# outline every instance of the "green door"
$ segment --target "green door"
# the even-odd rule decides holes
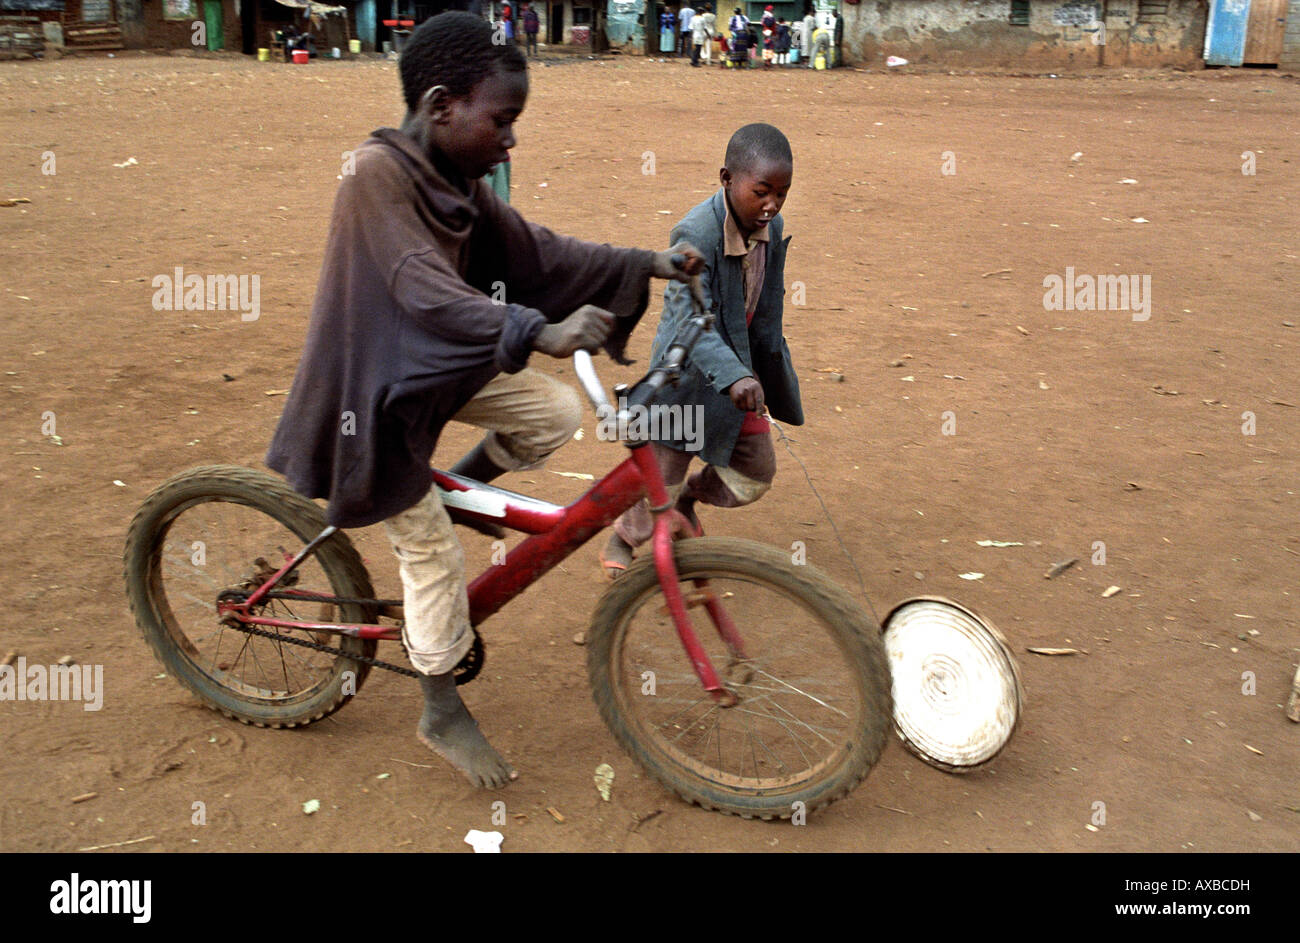
[[[204,0],[204,10],[207,39],[207,50],[212,51],[219,51],[224,49],[223,25],[223,13],[221,0]]]

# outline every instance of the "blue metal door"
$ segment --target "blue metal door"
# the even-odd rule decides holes
[[[356,9],[356,38],[373,48],[377,48],[376,39],[376,17],[375,0],[361,0]]]
[[[1207,25],[1204,58],[1207,65],[1240,66],[1243,60],[1250,6],[1250,0],[1211,0]]]

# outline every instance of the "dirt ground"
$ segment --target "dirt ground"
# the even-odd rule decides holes
[[[260,464],[298,360],[343,152],[401,117],[395,65],[377,61],[260,64],[238,58],[117,57],[0,65],[0,197],[32,201],[0,210],[4,465],[0,559],[11,603],[1,647],[48,666],[64,655],[105,668],[104,707],[24,701],[0,703],[0,850],[70,850],[142,839],[128,850],[467,850],[465,831],[491,828],[492,802],[506,802],[505,851],[1300,850],[1295,726],[1282,713],[1300,648],[1296,587],[1300,564],[1300,313],[1296,301],[1300,82],[1260,71],[1035,77],[837,71],[735,74],[639,60],[576,61],[537,69],[514,160],[514,204],[529,218],[592,241],[662,248],[672,222],[713,191],[727,136],[747,120],[771,120],[789,133],[797,165],[784,215],[791,242],[786,283],[803,282],[807,303],[787,306],[786,331],[804,386],[808,424],[790,434],[861,570],[877,612],[921,592],[954,597],[993,619],[1014,645],[1028,698],[1021,729],[991,769],[960,778],[932,770],[893,743],[861,788],[800,826],[744,821],[685,806],[636,770],[601,724],[587,690],[583,649],[573,643],[603,587],[593,542],[484,627],[489,668],[464,694],[487,734],[522,773],[503,793],[476,793],[414,739],[419,694],[411,680],[380,671],[341,713],[302,731],[247,728],[203,708],[153,661],[126,608],[120,562],[125,529],[144,496],[171,474],[202,463]],[[710,532],[808,548],[809,560],[855,591],[858,583],[796,462],[782,449],[775,490],[752,509],[705,514]],[[153,311],[151,279],[174,270],[261,275],[261,314]],[[1150,275],[1150,319],[1120,311],[1044,310],[1044,277],[1075,273]],[[622,457],[590,420],[549,469],[601,474]],[[380,531],[354,534],[381,593],[397,593],[396,567]],[[584,484],[542,471],[507,477],[505,485],[562,503]],[[591,777],[601,762],[616,769],[611,801],[601,801]],[[445,436],[440,459],[460,455],[474,434],[459,426]],[[643,366],[658,306],[632,345]],[[472,566],[487,563],[487,538],[467,536]],[[1030,645],[1083,649],[1068,658],[1029,654]],[[1043,571],[1072,556],[1081,562],[1050,582]],[[207,825],[192,825],[194,802],[205,802]],[[636,375],[604,364],[609,383]]]

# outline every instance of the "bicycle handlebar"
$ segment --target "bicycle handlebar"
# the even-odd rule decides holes
[[[574,368],[583,389],[600,416],[603,411],[608,411],[611,407],[601,382],[596,372],[590,352],[582,349],[573,353],[573,360]]]
[[[625,401],[628,407],[646,406],[663,386],[678,379],[691,351],[702,333],[712,328],[714,317],[708,311],[702,293],[699,276],[691,277],[689,289],[695,315],[689,320],[665,355],[661,365],[653,368],[633,386]],[[601,418],[608,416],[613,410],[588,351],[578,351],[573,354],[574,369],[586,394]],[[685,257],[673,256],[674,264],[680,265]]]

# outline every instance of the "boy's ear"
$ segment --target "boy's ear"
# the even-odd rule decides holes
[[[449,118],[451,97],[448,88],[444,85],[431,86],[421,97],[419,109],[421,115],[438,123],[443,123]]]
[[[719,172],[719,178],[721,186],[725,189],[729,189],[732,178],[730,171],[724,166]]]

